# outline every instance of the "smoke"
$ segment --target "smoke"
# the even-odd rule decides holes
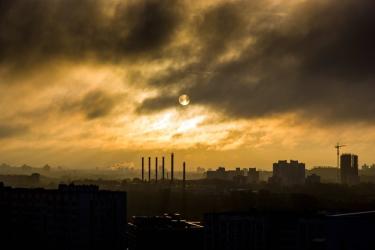
[[[0,127],[0,139],[3,139],[18,136],[24,134],[28,131],[29,128],[26,126],[19,125],[15,125],[1,124]]]

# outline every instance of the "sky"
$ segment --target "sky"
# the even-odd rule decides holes
[[[175,151],[178,164],[185,159],[189,168],[226,166],[227,168],[242,167],[272,168],[272,163],[284,159],[293,159],[305,162],[307,167],[336,165],[336,152],[333,146],[338,142],[346,144],[342,152],[358,153],[360,164],[375,162],[375,32],[375,4],[373,0],[231,0],[183,1],[173,0],[0,0],[0,162],[16,165],[26,164],[38,166],[46,164],[77,168],[121,166],[139,167],[141,156],[160,156]],[[179,106],[178,97],[183,94],[189,95],[191,101],[188,106]]]

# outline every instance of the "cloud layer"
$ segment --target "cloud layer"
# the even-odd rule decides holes
[[[337,141],[360,145],[369,160],[374,153],[367,149],[374,142],[375,38],[375,5],[372,0],[210,0],[204,1],[166,0],[0,0],[0,136],[3,146],[0,150],[0,158],[22,160],[23,153],[36,161],[45,158],[95,163],[99,160],[112,163],[112,158],[106,154],[115,150],[158,150],[181,149],[194,152],[237,150],[242,152],[241,164],[247,161],[248,149],[256,150],[264,158],[259,160],[271,164],[270,153],[284,158],[286,148],[290,155],[309,157],[315,162],[319,162],[318,155],[330,154],[320,151],[323,144],[326,149]],[[182,109],[178,104],[178,96],[183,93],[190,95],[191,105]],[[86,159],[80,158],[81,153],[93,151],[96,159],[89,153]],[[70,158],[65,156],[74,151],[77,156]],[[209,162],[218,159],[216,154]],[[310,155],[310,149],[318,153]],[[306,139],[310,144],[304,147]]]
[[[168,67],[146,77],[151,87],[158,88],[160,95],[144,101],[137,110],[141,112],[153,112],[175,105],[175,95],[168,94],[170,86],[191,96],[193,102],[224,112],[227,116],[241,118],[262,117],[275,114],[297,112],[311,118],[329,122],[343,121],[356,122],[373,122],[375,107],[373,100],[375,52],[374,43],[375,8],[372,0],[293,1],[218,1],[194,10],[187,1],[158,1],[50,0],[0,0],[0,61],[1,65],[19,69],[25,65],[37,66],[52,59],[63,58],[76,61],[94,58],[100,62],[120,64],[124,62],[157,60],[170,62]]]
[[[375,23],[375,6],[372,0],[358,1],[350,0],[319,1],[304,1],[289,8],[281,6],[264,4],[268,1],[232,1],[216,5],[203,13],[203,18],[194,27],[197,40],[194,62],[162,73],[150,82],[159,85],[179,85],[182,92],[190,94],[193,102],[211,107],[214,111],[223,111],[230,117],[245,118],[262,117],[274,114],[297,112],[307,117],[328,123],[335,122],[374,122],[375,102],[372,101],[375,88],[375,37],[373,31]],[[168,97],[159,96],[151,100],[146,100],[143,104],[142,110],[156,110],[169,107],[172,103]],[[287,5],[287,1],[282,1],[281,5]]]
[[[44,61],[58,57],[68,58],[74,60],[80,60],[92,57],[105,62],[112,61],[120,61],[125,58],[138,59],[143,59],[134,55],[139,54],[147,58],[156,56],[160,53],[160,49],[172,38],[173,33],[179,22],[179,5],[177,1],[129,1],[107,0],[31,0],[27,1],[19,0],[0,0],[0,62],[5,64],[7,63],[38,64]]]
[[[1,125],[0,126],[0,140],[5,138],[9,138],[24,134],[28,131],[28,128],[26,126],[18,125],[7,125],[3,124]]]

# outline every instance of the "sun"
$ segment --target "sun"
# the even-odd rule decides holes
[[[184,94],[179,97],[179,102],[182,106],[186,106],[189,105],[190,101],[190,99],[188,95]]]

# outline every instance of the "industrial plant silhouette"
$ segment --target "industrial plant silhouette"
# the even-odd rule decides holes
[[[139,177],[129,181],[75,180],[68,184],[60,184],[56,189],[50,186],[44,186],[39,173],[35,173],[30,176],[20,175],[0,175],[0,180],[4,182],[0,187],[0,206],[2,245],[14,249],[22,249],[32,245],[44,249],[148,249],[153,248],[162,249],[312,249],[374,249],[375,245],[371,229],[375,222],[375,185],[368,181],[361,183],[358,166],[358,156],[347,153],[340,155],[340,171],[336,171],[341,178],[329,182],[321,168],[307,170],[304,163],[294,160],[288,161],[280,160],[273,164],[273,171],[268,179],[264,179],[265,173],[254,168],[238,168],[230,171],[221,166],[216,170],[207,170],[201,178],[189,179],[185,160],[182,164],[182,178],[178,179],[175,174],[175,154],[171,152],[168,163],[163,155],[159,166],[159,157],[140,157]],[[373,168],[362,168],[363,174]],[[50,166],[40,171],[52,171]],[[146,158],[148,171],[144,171]],[[168,164],[171,175],[167,175]],[[328,170],[337,168],[322,168]],[[318,170],[323,174],[316,174]]]

